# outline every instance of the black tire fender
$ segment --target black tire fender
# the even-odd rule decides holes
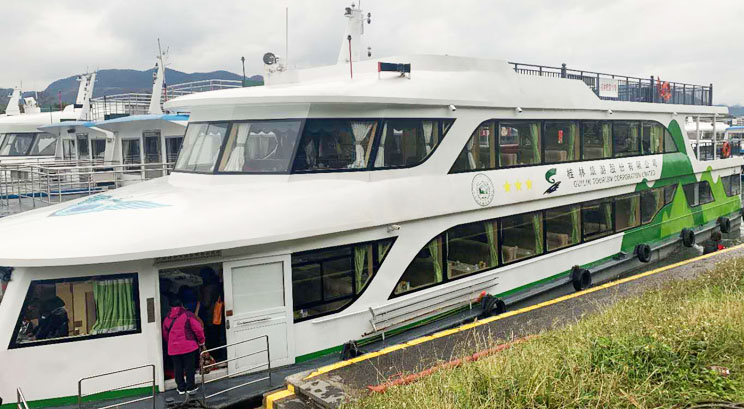
[[[695,236],[694,231],[688,228],[683,228],[680,234],[682,241],[683,246],[688,247],[692,247],[695,243]]]
[[[652,252],[652,248],[647,244],[643,243],[636,246],[635,251],[637,257],[640,262],[646,263],[651,260]]]
[[[592,286],[592,279],[591,274],[588,269],[584,269],[578,266],[575,266],[572,271],[571,276],[571,281],[573,286],[576,291],[583,291]]]
[[[731,222],[729,218],[725,217],[719,217],[717,221],[717,223],[722,233],[729,233],[731,230]]]
[[[503,314],[507,309],[506,305],[504,301],[491,295],[487,295],[482,301],[482,316],[486,317]]]

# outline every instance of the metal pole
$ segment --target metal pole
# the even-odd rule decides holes
[[[696,116],[696,138],[697,142],[696,149],[696,156],[699,161],[700,159],[700,115]]]
[[[265,335],[266,341],[267,360],[268,370],[268,375],[269,385],[270,387],[272,382],[271,375],[271,365],[270,354],[269,339],[268,335]]]
[[[708,105],[711,106],[713,105],[713,85],[714,84],[710,83],[709,94],[709,98]]]
[[[713,114],[712,135],[713,159],[714,160],[718,159],[717,158],[717,139],[716,130],[717,114],[715,113]]]
[[[245,63],[245,57],[243,56],[241,56],[242,67],[243,73],[242,87],[245,87],[246,85],[246,81],[245,66],[244,61]]]

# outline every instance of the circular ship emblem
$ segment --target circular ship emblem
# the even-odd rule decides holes
[[[486,175],[482,174],[478,174],[473,178],[472,185],[472,191],[473,197],[476,203],[481,206],[485,206],[489,205],[492,201],[494,196],[494,187],[492,182]]]

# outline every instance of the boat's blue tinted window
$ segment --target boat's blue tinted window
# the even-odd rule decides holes
[[[293,167],[294,172],[348,169],[366,169],[369,163],[379,121],[375,120],[331,119],[307,119]]]
[[[36,135],[35,133],[8,133],[0,146],[0,156],[24,156],[28,155]]]
[[[187,129],[182,149],[174,170],[181,171],[208,173],[212,173],[216,167],[216,163],[229,123],[223,122],[221,123],[200,123],[190,124]]]
[[[16,327],[10,347],[21,347],[91,338],[92,337],[126,334],[140,331],[138,283],[135,273],[125,275],[31,281]]]
[[[391,119],[384,121],[374,163],[374,168],[390,168],[414,166],[424,161],[434,150],[442,140],[452,122],[448,120],[422,119]]]
[[[233,123],[229,134],[219,168],[220,172],[255,173],[288,173],[300,130],[301,120],[268,120]]]

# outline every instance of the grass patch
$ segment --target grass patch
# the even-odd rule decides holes
[[[744,401],[744,258],[736,258],[719,263],[708,273],[692,280],[676,281],[637,297],[625,299],[568,327],[543,333],[540,337],[484,359],[453,369],[443,370],[410,385],[390,388],[386,393],[368,395],[347,404],[346,408],[372,409],[395,408],[633,408],[680,407],[692,402],[719,400],[737,402]],[[724,377],[716,367],[727,367],[731,373]]]

